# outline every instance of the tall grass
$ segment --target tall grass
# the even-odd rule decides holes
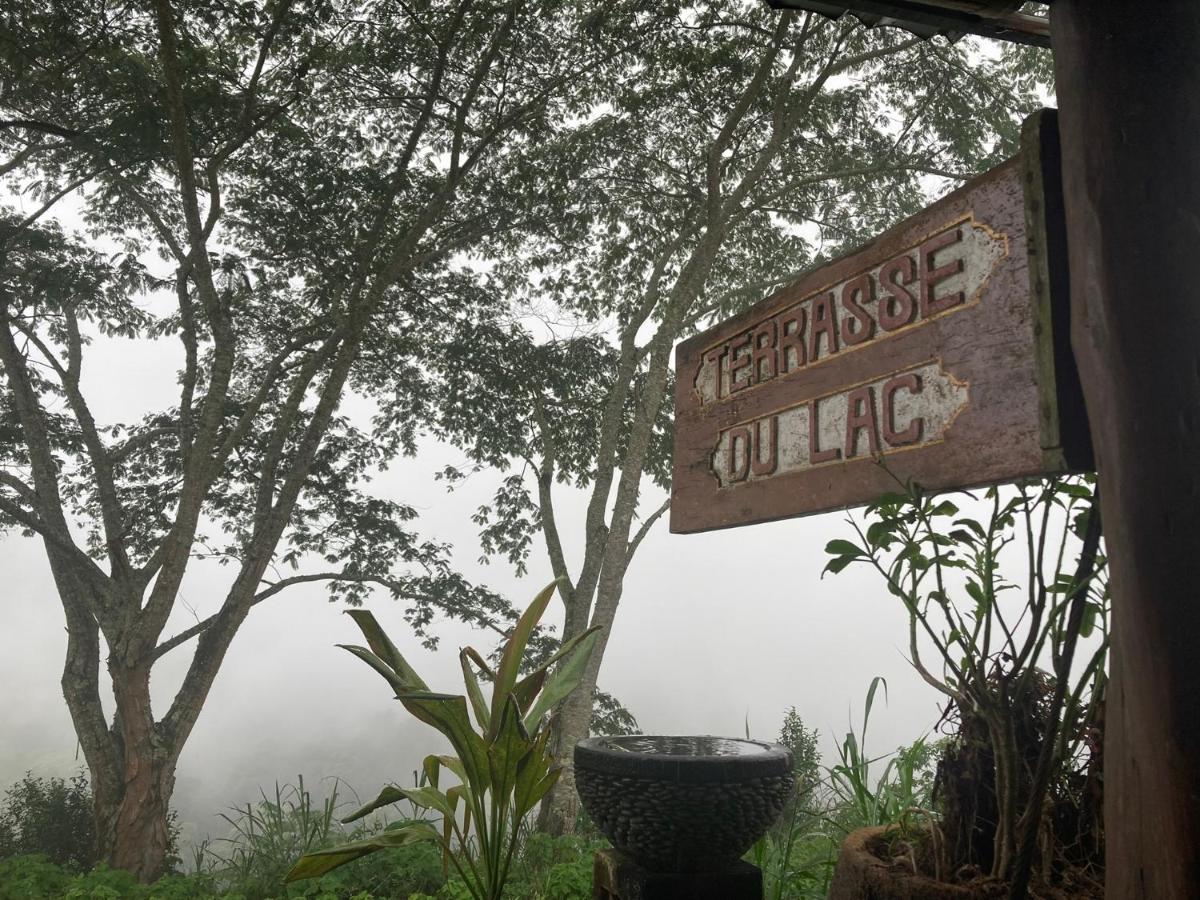
[[[868,726],[879,688],[887,695],[886,680],[877,676],[871,683],[866,696],[861,726],[857,732],[852,725],[838,748],[838,761],[832,766],[823,768],[824,777],[797,780],[796,794],[786,807],[782,818],[751,850],[747,858],[764,871],[764,900],[823,900],[827,894],[841,843],[847,834],[862,827],[905,823],[928,809],[931,780],[930,764],[934,747],[924,738],[884,755],[872,757],[865,748]]]
[[[298,776],[297,785],[275,783],[273,798],[260,789],[260,801],[233,807],[230,814],[220,814],[231,828],[231,834],[208,845],[205,850],[217,864],[216,873],[226,880],[244,884],[263,881],[278,884],[299,855],[328,846],[343,834],[333,818],[338,805],[339,780],[335,779],[329,795],[318,805],[305,787],[303,776]]]
[[[919,780],[919,774],[929,761],[930,747],[925,737],[886,755],[872,758],[866,751],[866,738],[871,712],[878,688],[883,686],[885,701],[887,694],[886,680],[878,676],[871,681],[864,706],[861,732],[857,735],[852,727],[838,748],[839,762],[829,769],[829,782],[839,814],[834,821],[846,833],[861,828],[899,823],[914,811],[923,811],[929,804],[927,779]],[[872,778],[872,766],[886,759],[883,771]]]
[[[339,823],[338,816],[362,804],[354,791],[338,778],[326,779],[332,784],[325,799],[314,798],[301,775],[294,784],[276,784],[272,792],[261,790],[259,800],[237,805],[221,816],[230,829],[223,838],[206,839],[192,849],[191,871],[219,888],[250,900],[307,895],[336,897],[365,895],[408,897],[411,893],[436,891],[445,881],[438,852],[430,846],[408,847],[355,863],[342,871],[325,876],[316,886],[285,886],[282,879],[299,855],[379,832],[389,825],[383,814],[351,830]],[[409,818],[419,818],[424,811],[409,804]]]

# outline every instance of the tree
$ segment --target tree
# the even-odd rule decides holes
[[[554,746],[568,764],[572,745],[587,734],[596,680],[633,557],[649,530],[667,510],[673,379],[670,352],[677,341],[720,316],[743,308],[829,254],[836,254],[921,207],[931,179],[952,183],[995,164],[1015,150],[1021,118],[1038,105],[1038,89],[1049,82],[1048,59],[1032,50],[1007,50],[995,58],[973,52],[971,44],[926,43],[900,32],[730,0],[697,0],[680,5],[670,24],[642,43],[589,122],[555,153],[544,229],[528,229],[520,253],[498,253],[485,288],[508,298],[512,314],[476,323],[469,340],[488,351],[472,356],[472,367],[444,372],[440,432],[465,450],[472,464],[508,470],[492,502],[478,512],[485,551],[524,566],[539,535],[567,599],[563,638],[594,624],[605,626],[583,687],[560,708]],[[569,563],[554,500],[555,485],[572,485],[588,492],[581,561]],[[572,829],[578,806],[569,769],[542,809],[542,825],[553,832]],[[653,500],[643,503],[647,478]]]
[[[162,873],[176,763],[235,635],[253,606],[300,582],[328,582],[331,598],[356,604],[377,586],[408,604],[408,620],[422,636],[439,611],[498,628],[508,605],[453,573],[445,547],[418,539],[407,527],[414,510],[366,492],[369,474],[412,446],[430,394],[425,359],[476,314],[477,296],[459,291],[454,305],[433,301],[461,276],[453,260],[483,236],[510,229],[526,214],[520,189],[521,156],[586,105],[592,78],[637,31],[637,20],[622,5],[416,0],[280,0],[258,4],[152,2],[151,6],[25,2],[7,4],[0,43],[0,169],[14,192],[33,198],[28,210],[4,209],[0,218],[0,524],[41,539],[70,634],[61,685],[91,775],[98,857],[147,881]],[[171,337],[179,342],[178,403],[133,422],[99,422],[90,403],[97,373],[87,365],[91,341],[114,335],[142,340]],[[199,556],[229,566],[228,588],[211,615],[169,637],[164,633],[185,576]],[[151,710],[152,668],[165,654],[196,640],[183,682],[165,713]],[[365,429],[337,409],[348,392],[386,409]],[[100,701],[100,661],[103,653],[116,706],[109,719]],[[86,237],[63,230],[72,210],[87,225]]]

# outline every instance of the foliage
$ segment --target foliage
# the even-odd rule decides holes
[[[53,862],[43,854],[9,856],[0,860],[0,900],[26,900],[30,898],[56,898],[62,896],[73,875],[61,866]]]
[[[821,772],[817,730],[807,728],[794,705],[785,714],[777,742],[792,751],[795,787],[779,819],[753,846],[747,857],[764,872],[764,900],[782,900],[786,898],[825,898],[838,844],[830,835],[825,813],[828,802],[827,784]]]
[[[636,718],[621,703],[617,698],[603,691],[597,690],[594,697],[589,732],[594,735],[627,735],[639,733],[640,729]]]
[[[839,760],[833,767],[822,767],[815,729],[808,729],[794,707],[786,713],[778,742],[792,747],[798,775],[795,793],[777,822],[754,846],[747,857],[764,871],[764,900],[822,900],[827,894],[842,841],[849,832],[869,824],[899,824],[909,821],[913,812],[927,808],[932,787],[933,752],[923,739],[880,758],[866,755],[866,732],[878,687],[886,685],[882,678],[874,678],[868,690],[861,729],[857,733],[852,725],[838,749]],[[886,757],[887,763],[877,772],[871,768]]]
[[[29,772],[17,783],[6,790],[0,814],[0,859],[23,854],[43,854],[47,860],[68,870],[81,871],[90,868],[94,860],[94,837],[91,806],[92,800],[86,774],[81,770],[69,779],[36,777]]]
[[[435,892],[445,881],[440,856],[434,848],[422,845],[391,849],[300,885],[283,886],[283,878],[299,854],[350,840],[360,840],[382,831],[386,823],[375,821],[347,831],[335,817],[335,810],[344,807],[336,778],[328,796],[318,805],[299,777],[297,785],[276,785],[271,796],[260,790],[260,801],[234,807],[223,817],[232,829],[226,837],[202,843],[196,850],[195,874],[209,879],[214,885],[250,900],[283,896],[350,896],[365,892],[375,896],[404,896],[417,891]]]
[[[839,845],[837,834],[796,805],[785,811],[784,818],[753,846],[747,858],[763,871],[764,900],[823,900],[827,895],[837,857]]]
[[[599,840],[585,840],[573,835],[553,837],[538,832],[524,836],[504,894],[506,900],[587,900],[592,897],[593,853],[607,843]],[[408,900],[471,900],[472,895],[464,882],[457,877],[452,877],[439,891],[412,896]]]
[[[232,868],[205,851],[210,863],[189,875],[171,875],[148,885],[139,885],[127,874],[102,867],[83,874],[72,873],[41,855],[26,855],[0,860],[0,900],[59,900],[65,896],[149,900],[204,900],[221,897],[231,900],[278,900],[303,897],[324,900],[369,900],[376,898],[425,898],[471,900],[470,890],[458,877],[445,881],[440,853],[432,844],[417,844],[373,854],[313,880],[283,885],[276,858],[269,852],[261,856],[256,851],[280,843],[242,837],[249,832],[243,813],[249,807],[260,822],[258,831],[278,827],[276,813],[260,811],[265,804],[280,807],[284,821],[283,830],[291,835],[302,831],[303,804],[311,806],[309,816],[322,816],[323,805],[305,799],[297,786],[283,785],[277,799],[272,793],[255,803],[233,806],[235,826],[219,855],[227,859],[236,844],[241,862]],[[504,898],[515,900],[586,900],[590,899],[593,854],[604,842],[572,836],[553,838],[523,828]],[[334,818],[329,839],[360,838],[384,826],[378,823],[346,833]]]
[[[594,851],[608,844],[604,840],[583,838],[573,835],[552,837],[543,833],[529,831],[523,834],[516,864],[505,895],[516,900],[588,900],[592,895],[592,882]]]
[[[672,440],[673,346],[714,320],[745,308],[814,265],[865,240],[925,204],[930,179],[942,187],[986,169],[1015,151],[1020,120],[1040,105],[1040,90],[1048,81],[1048,54],[1021,49],[984,54],[972,43],[923,42],[894,29],[866,29],[849,17],[839,22],[743,0],[686,0],[629,52],[623,72],[602,86],[591,117],[543,159],[545,214],[479,251],[487,259],[479,288],[509,302],[460,338],[480,352],[447,356],[433,397],[438,435],[464,449],[468,467],[501,469],[494,496],[476,515],[485,554],[524,568],[540,543],[563,587],[566,609],[562,634],[567,638],[595,623],[612,629],[629,566],[650,529],[666,513]],[[588,730],[604,647],[603,638],[582,689],[560,713],[554,746],[564,755]],[[563,485],[588,491],[586,513],[569,521],[554,500]],[[557,786],[545,808],[547,827],[564,828],[575,816]],[[582,558],[571,562],[563,546],[583,546]]]
[[[138,884],[130,873],[107,868],[103,864],[88,872],[72,873],[52,863],[44,855],[25,855],[0,861],[0,900],[119,900],[197,900],[218,896],[215,886],[206,878],[169,875],[148,886]]]
[[[466,280],[461,261],[484,236],[505,234],[532,212],[539,189],[526,157],[573,127],[643,18],[636,3],[589,4],[534,0],[482,4],[377,0],[108,4],[15,0],[6,4],[0,46],[0,177],[21,206],[0,209],[0,527],[41,539],[71,633],[63,691],[96,788],[100,855],[154,878],[164,864],[163,825],[177,761],[236,632],[253,607],[296,583],[325,584],[332,599],[356,604],[377,588],[405,604],[409,625],[430,643],[433,618],[442,613],[490,626],[512,618],[508,603],[455,574],[447,547],[414,534],[412,507],[370,492],[367,481],[398,454],[412,451],[433,390],[427,357],[454,353],[456,330],[469,327],[493,297],[453,287]],[[163,339],[169,363],[145,378],[170,387],[166,400],[122,420],[104,420],[93,403],[104,384],[99,346]],[[163,634],[184,579],[201,558],[229,567],[228,585],[197,623],[172,636]],[[165,706],[148,702],[151,671],[160,658],[193,640],[197,644],[177,695]],[[118,727],[111,727],[100,704],[101,641],[124,656],[110,671]],[[351,391],[381,412],[373,421],[355,421],[337,410]]]
[[[1072,809],[1072,844],[1089,828],[1082,788],[1099,777],[1093,766],[1106,681],[1108,589],[1097,511],[1089,478],[1052,478],[985,492],[991,515],[983,522],[962,513],[951,499],[927,495],[914,484],[878,500],[868,511],[866,528],[852,520],[857,541],[831,540],[827,571],[837,572],[856,563],[874,568],[908,611],[911,662],[926,681],[949,698],[960,729],[943,753],[937,787],[948,839],[947,858],[935,860],[939,871],[953,871],[966,864],[982,866],[996,878],[1028,879],[1039,835],[1056,834],[1057,841],[1041,841],[1043,873],[1066,861],[1059,826],[1064,804]],[[1025,577],[1015,582],[1006,573],[1010,555],[1019,558]],[[1072,665],[1079,637],[1093,640],[1081,665]],[[1077,564],[1071,570],[1067,552],[1073,539],[1081,542]],[[924,654],[932,645],[939,665],[928,665]],[[1096,851],[1100,834],[1092,833],[1087,843]],[[1086,863],[1099,862],[1094,852]]]
[[[378,834],[342,846],[305,854],[287,875],[288,881],[320,876],[345,863],[382,849],[424,841],[436,842],[475,900],[501,900],[525,819],[557,779],[560,771],[547,751],[549,710],[577,687],[600,630],[591,628],[567,642],[552,656],[523,678],[520,674],[530,635],[544,614],[557,586],[550,584],[534,600],[511,629],[495,672],[470,646],[459,652],[467,696],[432,692],[367,611],[349,611],[370,647],[348,646],[344,648],[367,663],[387,681],[406,711],[445,735],[457,755],[429,755],[422,766],[429,784],[413,788],[387,786],[378,797],[343,821],[352,821],[404,799],[442,815],[441,830],[425,819],[397,822]],[[455,776],[459,783],[441,790],[443,770]],[[479,675],[493,684],[490,702],[484,698]],[[473,729],[467,703],[476,722]]]
[[[793,771],[796,777],[798,793],[805,795],[810,794],[819,780],[820,758],[818,747],[819,734],[816,728],[808,729],[794,705],[785,714],[777,742],[791,751],[793,758]]]

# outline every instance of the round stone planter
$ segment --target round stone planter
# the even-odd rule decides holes
[[[757,741],[700,736],[634,736],[589,738],[577,744],[574,753],[576,785],[585,810],[614,846],[630,854],[648,870],[667,873],[717,872],[735,863],[778,817],[794,785],[791,753],[786,748]]]

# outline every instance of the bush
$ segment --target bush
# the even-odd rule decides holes
[[[96,861],[92,795],[86,771],[81,769],[68,780],[58,777],[36,777],[30,772],[6,791],[0,810],[0,859],[24,855],[42,855],[49,861],[72,873],[88,872]],[[179,829],[176,812],[168,814],[167,869],[171,872],[176,870],[180,861],[177,852]]]
[[[6,791],[0,814],[0,858],[41,853],[48,861],[71,871],[86,871],[94,861],[94,832],[91,794],[86,775],[81,770],[69,779],[36,777],[28,771],[23,779]]]
[[[137,884],[131,874],[101,865],[84,874],[73,874],[52,862],[43,853],[10,857],[0,862],[0,900],[205,900],[219,896],[211,880],[203,876],[169,875],[148,886]],[[238,900],[237,895],[230,895],[227,900]]]
[[[232,827],[230,835],[215,842],[224,846],[220,850],[206,843],[202,849],[218,864],[216,873],[251,896],[263,896],[278,891],[284,876],[297,855],[327,846],[343,837],[341,830],[334,820],[334,811],[338,803],[338,787],[336,780],[330,796],[320,804],[315,803],[301,775],[296,786],[275,784],[273,797],[260,790],[260,801],[233,808],[221,817]]]
[[[532,833],[524,836],[508,892],[516,900],[587,900],[592,897],[593,852],[608,842],[575,835],[554,837],[541,833]]]
[[[0,900],[39,900],[43,898],[57,898],[63,896],[71,879],[70,875],[43,854],[13,856],[0,861]]]
[[[972,866],[1023,895],[1033,870],[1046,882],[1065,881],[1071,867],[1094,883],[1103,873],[1103,827],[1096,813],[1103,782],[1099,753],[1107,672],[1109,588],[1096,499],[1088,478],[1047,478],[984,492],[991,513],[980,521],[963,514],[952,500],[927,494],[911,483],[871,504],[865,525],[851,519],[857,541],[831,540],[826,571],[838,572],[854,564],[873,568],[909,614],[909,659],[925,680],[950,699],[950,719],[959,731],[944,749],[936,787],[941,824],[926,842],[929,872],[938,877]],[[929,763],[923,748],[911,749],[901,764]],[[1091,638],[1092,645],[1076,660],[1077,642]],[[909,776],[902,789],[917,785]]]

